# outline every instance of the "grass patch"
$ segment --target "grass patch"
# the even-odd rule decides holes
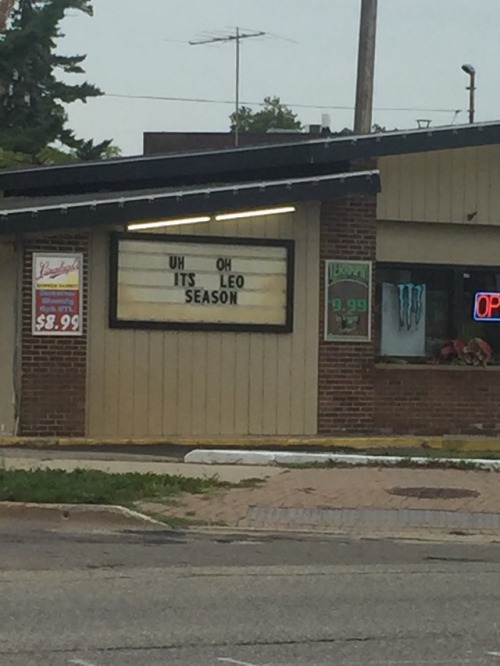
[[[427,469],[447,469],[468,470],[491,471],[483,468],[473,460],[462,459],[452,460],[453,461],[437,458],[427,458],[425,462],[421,463],[416,461],[409,457],[396,462],[380,460],[367,461],[365,464],[354,464],[343,461],[329,460],[319,462],[303,463],[292,463],[280,464],[276,466],[292,469],[333,469],[337,468],[346,469],[359,469],[360,467],[383,468],[389,469],[394,468]]]
[[[0,501],[11,501],[45,503],[73,503],[130,505],[140,500],[168,499],[185,492],[200,494],[216,488],[227,488],[230,484],[220,481],[217,477],[203,478],[191,478],[175,475],[169,475],[130,473],[121,474],[92,470],[80,469],[70,472],[59,470],[40,469],[36,470],[8,470],[0,468]]]
[[[357,449],[346,447],[337,447],[317,452],[330,453],[364,455],[397,456],[403,456],[408,458],[415,457],[423,457],[431,459],[453,458],[500,459],[500,451],[480,451],[460,449],[435,448],[424,446],[419,447],[370,447]]]
[[[246,488],[254,488],[259,487],[265,484],[267,480],[266,478],[249,477],[240,481],[240,482],[233,484],[233,487],[245,489]]]

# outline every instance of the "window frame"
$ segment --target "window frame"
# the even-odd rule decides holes
[[[440,271],[448,276],[448,288],[451,295],[447,319],[447,328],[449,340],[458,337],[463,320],[465,295],[463,274],[469,272],[496,273],[500,275],[500,265],[494,266],[465,265],[461,264],[404,262],[377,261],[375,265],[374,284],[375,315],[376,349],[376,361],[382,363],[390,359],[396,359],[410,363],[419,364],[432,362],[437,357],[427,356],[402,356],[380,355],[380,348],[381,340],[380,283],[378,278],[380,270],[429,270]]]

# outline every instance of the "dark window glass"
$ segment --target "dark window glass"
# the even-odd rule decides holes
[[[447,340],[458,337],[465,342],[474,337],[481,337],[491,345],[494,353],[500,354],[500,322],[475,322],[473,318],[474,295],[480,291],[500,291],[500,272],[490,269],[442,267],[438,266],[382,264],[377,267],[376,306],[379,355],[384,357],[419,358],[437,358]]]
[[[461,271],[463,287],[463,306],[462,315],[460,323],[459,335],[463,340],[468,340],[474,337],[478,337],[482,338],[488,342],[497,356],[500,352],[500,322],[478,322],[473,319],[473,311],[475,294],[482,291],[493,292],[500,292],[500,274],[493,271],[476,270],[465,270]]]

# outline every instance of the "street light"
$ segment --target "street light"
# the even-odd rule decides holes
[[[474,123],[475,103],[475,74],[476,76],[475,68],[470,64],[462,64],[462,69],[465,73],[469,75],[470,79],[470,85],[465,89],[469,90],[469,123]]]

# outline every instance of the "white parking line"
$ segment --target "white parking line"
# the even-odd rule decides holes
[[[433,659],[430,661],[422,660],[418,659],[417,661],[372,661],[369,663],[373,666],[390,666],[388,665],[397,666],[414,666],[436,666],[444,664],[480,664],[484,663],[484,659],[478,657],[473,659],[462,659],[458,663],[456,659]],[[361,666],[361,662],[356,662],[357,666]],[[354,662],[347,662],[352,664],[356,663]]]
[[[84,660],[78,659],[73,659],[68,662],[68,664],[72,664],[75,666],[96,666],[96,665]]]
[[[471,659],[461,659],[458,663],[456,659],[433,659],[430,661],[420,659],[408,661],[394,661],[391,659],[388,661],[370,661],[370,666],[441,666],[447,664],[452,664],[456,666],[457,663],[464,664],[484,664],[484,659],[481,657]],[[364,666],[365,661],[346,661],[346,666]]]
[[[219,658],[218,661],[227,663],[232,664],[236,666],[258,666],[257,664],[253,664],[248,662],[244,662],[236,660],[229,658]]]
[[[500,659],[500,652],[488,652],[486,653],[490,656],[499,657]]]

